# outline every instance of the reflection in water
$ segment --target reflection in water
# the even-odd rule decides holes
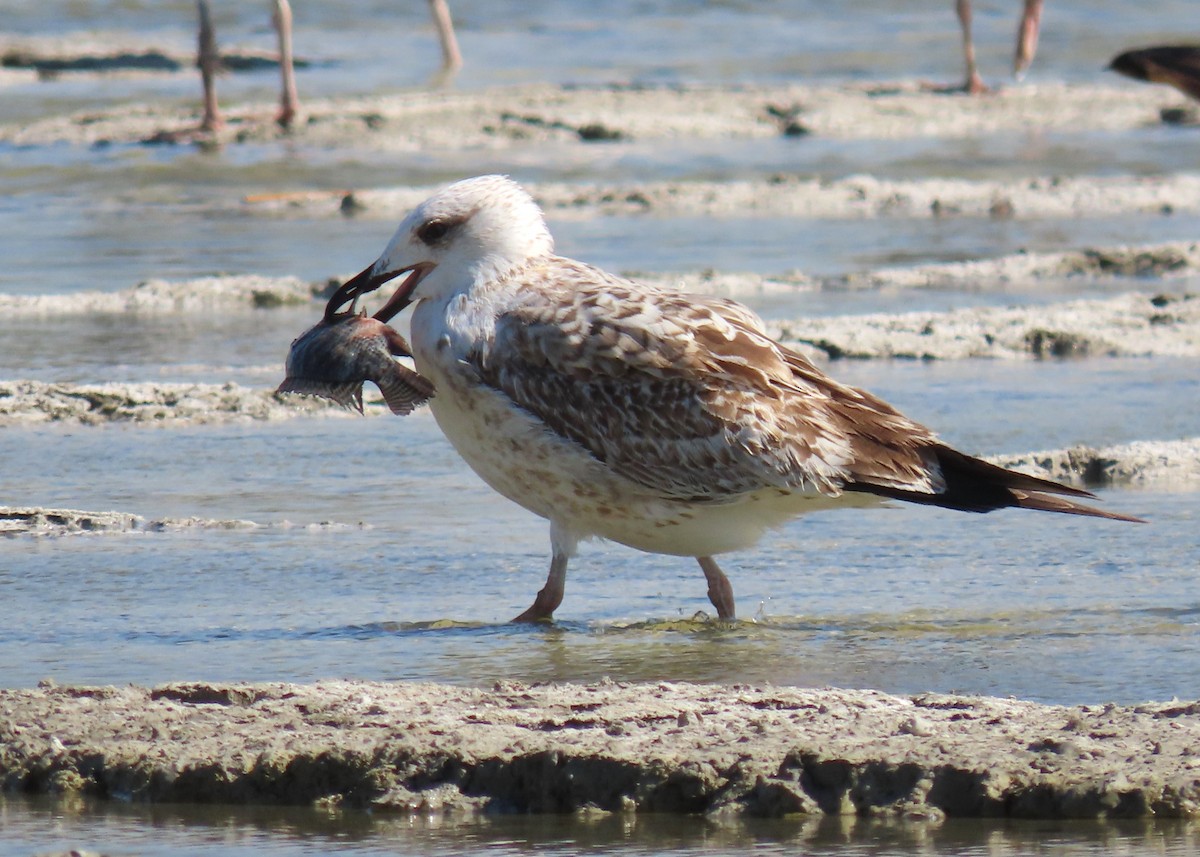
[[[1025,822],[998,820],[949,820],[940,823],[918,820],[841,817],[792,817],[785,819],[697,818],[658,815],[492,816],[457,818],[401,817],[343,810],[276,807],[144,806],[79,800],[0,798],[4,835],[0,839],[0,857],[83,847],[111,854],[139,853],[182,854],[198,850],[225,855],[300,855],[329,853],[450,855],[483,851],[499,855],[604,853],[620,855],[659,854],[775,854],[813,853],[986,855],[990,857],[1035,853],[1130,855],[1191,855],[1200,844],[1200,829],[1194,821],[1083,821]]]

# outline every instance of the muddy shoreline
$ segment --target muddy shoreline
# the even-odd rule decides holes
[[[920,359],[1110,357],[1192,357],[1200,354],[1200,296],[1187,293],[1128,294],[1106,299],[1072,301],[1036,307],[988,307],[939,312],[922,312],[795,319],[777,324],[780,340],[810,345],[832,358],[895,358]]]
[[[1022,132],[1033,126],[1044,132],[1130,129],[1159,123],[1162,109],[1179,105],[1181,96],[1168,90],[1121,84],[1044,84],[1005,88],[984,99],[936,92],[916,80],[842,85],[789,85],[559,86],[544,84],[500,87],[479,91],[420,90],[391,95],[305,101],[299,123],[285,132],[271,121],[272,106],[242,103],[226,111],[229,126],[210,140],[221,145],[286,139],[307,144],[395,152],[442,150],[501,150],[545,142],[599,145],[614,141],[728,140],[818,136],[839,139],[888,139]],[[199,97],[189,106],[126,104],[18,125],[0,125],[0,141],[22,146],[61,143],[80,145],[134,144],[154,139],[160,131],[195,126],[199,117]]]
[[[832,291],[950,289],[975,292],[996,289],[1033,292],[1045,284],[1075,282],[1102,285],[1106,288],[1145,292],[1150,284],[1188,300],[1193,279],[1200,278],[1200,242],[1179,241],[1154,244],[1094,247],[1054,252],[1024,252],[985,259],[858,271],[847,274],[823,275],[794,270],[769,274],[714,270],[667,272],[644,272],[632,269],[615,272],[655,285],[742,299],[756,295]],[[149,279],[123,289],[78,291],[67,294],[0,294],[0,313],[6,318],[30,318],[106,314],[141,314],[269,309],[282,306],[300,306],[328,296],[346,278],[357,272],[340,272],[320,282],[308,282],[293,276],[274,277],[254,274],[217,275],[183,280]]]
[[[7,791],[91,795],[133,801],[343,805],[406,813],[459,815],[483,812],[658,812],[776,816],[792,814],[927,818],[964,817],[1082,818],[1195,817],[1200,811],[1200,704],[1173,702],[1135,706],[1049,706],[1019,700],[928,694],[906,697],[857,690],[621,683],[528,685],[504,680],[488,690],[428,684],[331,681],[314,684],[174,684],[157,687],[55,687],[0,691],[0,782]]]
[[[306,396],[285,396],[268,389],[251,388],[232,383],[217,384],[141,382],[137,383],[79,384],[26,381],[0,381],[0,426],[25,426],[42,423],[97,425],[116,423],[169,426],[276,420],[308,415],[349,417],[358,415],[327,400]]]
[[[985,218],[999,221],[1056,218],[1096,218],[1135,214],[1166,217],[1199,211],[1200,176],[1182,173],[1165,176],[1068,177],[1031,175],[1018,178],[981,180],[940,178],[892,179],[863,174],[828,180],[782,173],[761,179],[714,182],[685,180],[616,184],[531,182],[528,189],[551,220],[574,221],[609,216],[753,218],[913,219]],[[352,216],[368,219],[399,220],[436,188],[426,187],[387,187],[249,194],[241,200],[243,210],[263,215]]]

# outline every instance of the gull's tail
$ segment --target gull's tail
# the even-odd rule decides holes
[[[1143,523],[1142,519],[1099,509],[1070,500],[1060,496],[1095,498],[1091,492],[1004,468],[964,454],[946,446],[940,445],[929,448],[940,468],[946,487],[942,493],[931,494],[860,482],[847,484],[845,489],[875,494],[884,497],[963,511],[982,513],[1002,508],[1014,507]]]

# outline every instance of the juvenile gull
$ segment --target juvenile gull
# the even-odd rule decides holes
[[[696,557],[707,579],[709,598],[722,620],[735,618],[734,591],[713,556],[752,546],[765,530],[806,512],[837,507],[864,507],[892,498],[980,513],[1010,506],[1134,521],[1053,495],[1092,496],[1084,491],[997,467],[947,447],[931,432],[869,393],[834,382],[803,356],[770,339],[757,316],[738,303],[647,286],[556,255],[541,210],[521,187],[503,176],[484,176],[450,184],[408,214],[378,260],[342,286],[329,302],[328,313],[404,274],[408,275],[374,317],[385,322],[412,303],[411,342],[416,369],[438,390],[430,404],[437,422],[462,457],[496,491],[550,521],[552,556],[547,583],[516,621],[548,620],[562,601],[567,565],[581,539],[600,536],[647,552]]]

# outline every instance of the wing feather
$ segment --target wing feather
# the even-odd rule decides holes
[[[666,498],[720,501],[768,488],[839,494],[848,483],[862,481],[919,493],[936,493],[942,487],[936,459],[924,449],[937,441],[933,434],[872,395],[832,381],[806,359],[770,339],[757,316],[735,302],[650,289],[568,259],[549,257],[518,273],[524,288],[505,292],[517,296],[501,309],[493,339],[468,358],[480,379],[541,420],[549,430],[576,443],[621,475]]]

